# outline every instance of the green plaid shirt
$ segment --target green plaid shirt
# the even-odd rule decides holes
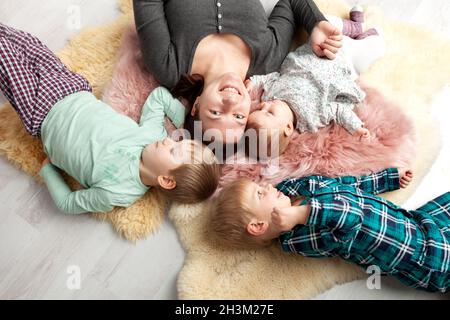
[[[311,257],[325,257],[338,256],[367,268],[371,265],[378,265],[383,272],[395,276],[406,285],[424,290],[446,292],[450,284],[450,193],[446,193],[416,210],[408,211],[386,200],[374,195],[399,189],[399,175],[397,169],[388,169],[374,174],[357,178],[347,176],[333,179],[321,176],[311,176],[303,178],[286,180],[276,187],[289,197],[305,196],[312,209],[306,225],[297,225],[293,230],[281,234],[279,239],[283,250]]]

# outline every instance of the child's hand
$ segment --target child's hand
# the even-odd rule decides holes
[[[357,129],[356,129],[354,133],[354,134],[362,139],[366,139],[370,138],[370,131],[368,129],[361,127]]]
[[[318,57],[326,57],[331,60],[335,58],[338,51],[342,46],[342,41],[343,37],[339,29],[327,21],[320,21],[314,28],[311,33],[311,45],[314,52]]]
[[[44,168],[47,164],[51,164],[51,162],[49,158],[47,156],[42,163],[41,166],[40,170],[41,168],[41,171],[43,167]]]
[[[413,178],[413,171],[410,169],[402,168],[404,169],[399,169],[399,173],[400,185],[401,188],[406,188],[412,180]]]

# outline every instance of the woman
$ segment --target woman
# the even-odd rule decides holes
[[[162,85],[173,89],[174,95],[186,97],[193,105],[191,116],[201,121],[203,133],[209,129],[218,129],[213,135],[228,143],[236,142],[244,133],[250,108],[250,98],[244,82],[247,77],[257,74],[265,74],[278,70],[289,50],[294,33],[298,27],[304,27],[311,36],[311,44],[316,55],[333,59],[341,46],[342,36],[340,31],[327,21],[312,0],[279,0],[268,19],[260,0],[134,0],[134,10],[136,25],[145,62],[149,70]]]

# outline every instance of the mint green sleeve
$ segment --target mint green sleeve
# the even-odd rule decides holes
[[[57,207],[62,211],[66,213],[75,214],[90,212],[107,212],[112,210],[113,206],[107,192],[97,188],[92,188],[75,191],[71,190],[55,167],[49,163],[40,170],[40,175],[44,180],[51,196]]]
[[[140,126],[150,126],[155,129],[160,128],[164,131],[164,117],[167,116],[177,128],[181,128],[183,124],[188,111],[180,101],[172,96],[170,92],[165,87],[159,87],[154,89],[147,99],[144,105],[140,121]]]

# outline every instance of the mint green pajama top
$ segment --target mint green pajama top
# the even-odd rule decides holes
[[[128,207],[144,195],[149,188],[141,182],[139,170],[142,151],[146,145],[162,140],[168,136],[164,126],[164,117],[168,116],[177,128],[182,127],[187,109],[163,87],[157,87],[148,97],[143,107],[139,124],[130,118],[115,111],[108,105],[99,100],[90,92],[80,92],[69,95],[54,105],[43,122],[41,136],[45,151],[52,164],[46,165],[40,172],[57,207],[66,213],[107,212],[112,210],[114,206]],[[59,172],[58,168],[66,172],[80,183],[85,188],[73,192],[65,182]]]

